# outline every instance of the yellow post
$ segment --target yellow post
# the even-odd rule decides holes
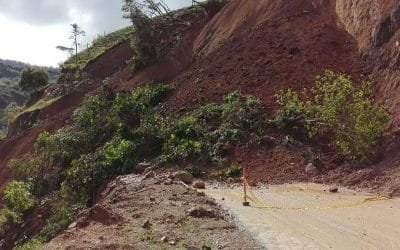
[[[243,175],[242,177],[243,183],[244,197],[243,195],[244,200],[242,204],[244,205],[242,206],[250,206],[249,202],[247,200],[247,191],[246,176],[246,167],[243,167],[242,173]]]

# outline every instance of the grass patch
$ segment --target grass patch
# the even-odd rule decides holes
[[[109,50],[109,49],[118,44],[129,39],[133,31],[132,27],[127,27],[111,33],[104,36],[100,35],[92,41],[92,46],[78,53],[78,65],[75,64],[75,56],[71,56],[62,66],[62,68],[67,69],[76,69],[80,70],[85,68],[89,63],[97,58]]]

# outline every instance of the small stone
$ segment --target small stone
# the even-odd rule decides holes
[[[331,187],[329,190],[329,192],[333,193],[337,193],[339,190],[339,188],[337,187]]]
[[[153,197],[148,198],[150,199],[150,201],[154,202],[155,200],[155,198]]]
[[[155,176],[155,172],[153,171],[149,171],[151,172],[146,173],[143,179],[148,179],[156,177]]]
[[[152,225],[148,219],[143,223],[142,228],[147,229],[149,229]]]
[[[315,176],[319,174],[319,172],[318,168],[311,163],[310,163],[306,166],[305,170],[306,174],[310,176]]]
[[[205,195],[205,193],[203,192],[199,192],[198,191],[197,196],[204,197]]]
[[[75,222],[71,224],[68,226],[68,229],[72,229],[76,227],[77,227],[77,223]]]
[[[149,169],[151,166],[151,164],[150,163],[142,162],[144,163],[139,163],[135,169],[137,173],[145,173],[145,171]]]
[[[193,186],[194,188],[199,189],[205,189],[205,183],[202,181],[197,181],[199,182],[195,182]]]
[[[172,246],[176,245],[176,241],[172,240],[173,241],[169,241],[169,245],[173,245]]]
[[[172,179],[168,179],[164,181],[164,185],[172,185],[173,184],[173,180]]]
[[[192,175],[189,172],[185,171],[179,171],[174,174],[174,179],[177,179],[185,183],[186,184],[191,184],[193,183],[193,179],[194,179]]]
[[[187,245],[185,246],[185,250],[203,250],[195,246]]]
[[[160,241],[164,243],[167,243],[168,241],[168,237],[167,236],[163,236]]]

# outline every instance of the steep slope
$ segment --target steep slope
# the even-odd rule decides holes
[[[220,11],[209,11],[208,15],[195,13],[183,15],[184,20],[191,21],[192,25],[178,38],[179,42],[169,47],[165,57],[155,64],[134,73],[125,61],[135,54],[125,40],[115,44],[92,60],[85,61],[84,77],[70,80],[79,86],[70,93],[45,108],[23,116],[16,125],[25,123],[24,118],[35,117],[24,131],[10,134],[9,138],[0,142],[0,188],[13,177],[6,165],[9,159],[20,157],[32,150],[37,135],[44,130],[54,131],[69,123],[73,112],[80,104],[85,94],[103,90],[103,83],[110,83],[104,87],[125,92],[140,85],[171,81],[176,86],[175,90],[161,106],[162,112],[173,112],[179,115],[205,103],[220,101],[222,96],[237,89],[244,94],[251,94],[261,99],[265,105],[265,113],[269,115],[276,111],[275,93],[288,87],[298,90],[313,85],[315,77],[327,69],[352,75],[356,78],[361,74],[373,74],[376,80],[375,89],[379,100],[386,103],[395,116],[392,123],[392,130],[397,126],[395,85],[397,68],[391,56],[395,51],[391,46],[397,36],[396,23],[397,14],[390,14],[396,1],[380,3],[376,1],[302,0],[295,1],[279,0],[232,0]],[[371,187],[381,191],[388,185],[398,185],[394,182],[400,172],[399,167],[393,167],[398,159],[393,158],[379,166],[364,170],[349,164],[338,167],[334,160],[335,154],[327,143],[320,150],[321,160],[324,164],[318,176],[310,176],[304,170],[307,163],[303,155],[306,149],[313,146],[311,142],[306,144],[285,147],[263,148],[251,143],[231,148],[225,163],[237,162],[248,168],[250,182],[285,183],[291,181],[309,181],[341,183],[348,186]],[[395,136],[390,148],[384,150],[387,157],[399,148]],[[162,32],[168,33],[173,26],[163,26]],[[66,73],[60,82],[70,83]],[[382,64],[382,58],[386,58],[389,64]],[[276,133],[277,140],[286,140]],[[389,31],[378,27],[386,27],[388,22]],[[370,31],[376,31],[371,39]],[[391,15],[389,19],[380,16]],[[374,14],[377,8],[380,14]],[[383,81],[389,77],[391,81]]]
[[[20,105],[24,104],[29,98],[28,94],[20,90],[18,83],[20,75],[23,69],[29,65],[21,62],[9,60],[4,60],[0,59],[0,132],[6,129],[7,122],[2,112],[10,103],[14,102]],[[56,81],[59,75],[59,70],[51,67],[47,69],[49,75],[50,81]]]
[[[400,3],[395,0],[380,1],[372,0],[351,1],[337,0],[336,9],[338,16],[346,29],[356,40],[359,50],[363,57],[368,63],[368,69],[376,81],[376,91],[378,99],[386,105],[392,114],[392,118],[391,129],[394,131],[399,129],[400,123],[400,109],[398,108],[400,103],[400,95],[398,89],[400,81]]]
[[[280,90],[290,87],[298,90],[308,86],[314,82],[315,76],[327,69],[357,75],[363,72],[363,64],[360,63],[356,40],[337,24],[334,1],[257,1],[232,1],[216,16],[207,25],[196,39],[193,49],[196,54],[201,57],[192,67],[177,79],[180,88],[171,99],[170,105],[174,108],[217,100],[224,94],[230,91],[238,89],[247,94],[252,94],[262,99],[268,108],[268,112],[272,112],[276,108],[274,95]]]

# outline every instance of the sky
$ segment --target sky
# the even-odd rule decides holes
[[[69,39],[71,29],[70,24],[77,23],[86,32],[86,36],[81,43],[83,48],[97,35],[111,32],[123,27],[129,26],[129,21],[122,18],[121,5],[122,7],[122,0],[0,0],[0,58],[20,61],[34,65],[49,66],[56,66],[66,60],[69,55],[64,52],[57,50],[56,46],[60,45],[70,47],[72,42]],[[191,4],[191,0],[164,0],[173,9],[183,7]]]

